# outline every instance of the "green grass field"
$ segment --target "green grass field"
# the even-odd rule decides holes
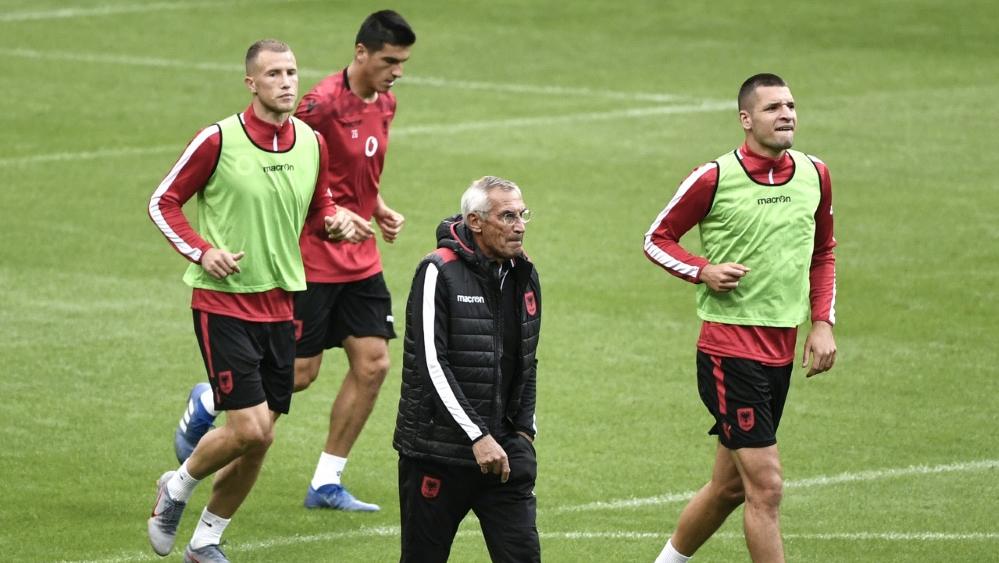
[[[999,561],[999,453],[994,436],[999,415],[998,184],[999,69],[994,40],[999,21],[991,1],[876,1],[761,3],[546,1],[449,2],[429,0],[395,4],[419,34],[406,77],[395,89],[400,103],[381,191],[408,218],[401,240],[381,249],[399,320],[414,267],[433,246],[438,219],[455,211],[461,190],[474,178],[493,173],[519,181],[535,214],[526,243],[544,282],[546,315],[539,358],[539,519],[543,556],[549,562],[653,561],[689,495],[706,480],[715,447],[696,391],[693,362],[697,330],[692,287],[667,275],[643,258],[641,236],[690,170],[742,142],[733,102],[741,80],[758,71],[777,72],[791,83],[801,119],[795,147],[825,159],[833,175],[838,251],[838,362],[833,372],[807,381],[797,368],[780,436],[787,488],[782,519],[788,561]],[[366,14],[385,5],[366,2],[188,2],[0,0],[0,80],[6,101],[0,123],[0,559],[11,561],[154,561],[144,530],[158,474],[174,467],[171,436],[190,385],[204,377],[181,276],[186,262],[172,251],[146,215],[147,198],[198,129],[246,106],[240,61],[249,43],[273,35],[291,43],[302,71],[301,92],[348,62],[355,30]],[[329,356],[317,385],[296,397],[253,493],[226,532],[227,553],[235,561],[394,561],[399,557],[396,456],[390,444],[399,390],[400,345],[392,343],[393,370],[347,468],[346,482],[359,497],[383,504],[381,513],[362,515],[307,511],[300,506],[325,436],[328,409],[346,367],[341,353]],[[739,510],[694,561],[746,561]],[[453,562],[489,561],[476,522],[469,518],[453,547]],[[200,487],[180,528],[179,547],[188,539],[210,488]]]

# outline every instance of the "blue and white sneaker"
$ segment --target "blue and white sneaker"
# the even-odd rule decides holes
[[[174,438],[175,453],[179,463],[183,463],[192,453],[200,439],[212,428],[215,418],[205,408],[200,399],[201,395],[206,391],[210,391],[210,384],[202,382],[195,385],[191,390],[185,410],[179,421]]]
[[[375,504],[367,503],[358,500],[341,485],[335,484],[321,485],[318,490],[310,486],[304,501],[305,508],[326,508],[345,511],[370,512],[380,511],[380,506]]]

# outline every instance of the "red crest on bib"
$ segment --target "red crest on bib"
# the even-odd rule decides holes
[[[534,292],[531,291],[524,294],[524,298],[525,306],[527,312],[529,316],[534,316],[537,311],[537,305]]]

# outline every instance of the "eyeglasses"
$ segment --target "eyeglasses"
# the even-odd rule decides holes
[[[507,211],[498,215],[498,218],[506,225],[511,226],[515,225],[518,219],[525,224],[531,221],[532,217],[532,213],[530,209],[524,209],[518,213],[511,211]]]

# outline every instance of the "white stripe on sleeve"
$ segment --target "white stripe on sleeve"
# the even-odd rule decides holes
[[[675,195],[663,210],[656,218],[645,235],[644,251],[659,264],[666,268],[687,276],[697,278],[699,271],[698,267],[681,261],[670,255],[652,242],[652,235],[665,219],[673,208],[700,177],[715,167],[715,163],[711,162],[703,165],[690,174],[679,187]]]
[[[185,241],[172,229],[163,216],[159,206],[160,201],[163,195],[171,186],[179,173],[189,161],[192,155],[204,141],[213,135],[221,131],[217,124],[204,129],[188,146],[180,158],[157,188],[151,198],[149,204],[149,214],[156,225],[181,254],[196,262],[200,261],[202,251],[190,245]]]
[[[436,285],[439,272],[435,264],[429,262],[424,280],[422,309],[423,319],[422,327],[424,342],[424,352],[429,375],[436,391],[450,414],[472,441],[478,439],[482,434],[481,428],[474,424],[459,403],[445,376],[442,368],[438,360],[438,355],[435,346],[435,307]]]
[[[835,269],[833,275],[833,284],[829,315],[830,324],[835,325],[836,321],[836,313],[835,309],[836,301],[836,280]]]

